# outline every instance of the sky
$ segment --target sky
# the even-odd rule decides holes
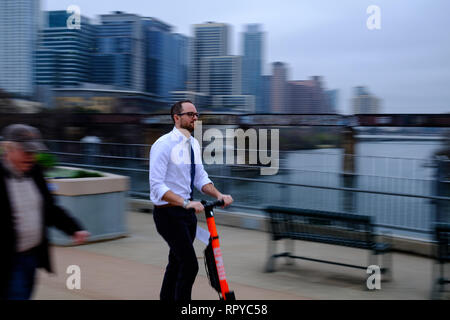
[[[264,57],[264,74],[271,74],[271,63],[278,61],[287,63],[289,80],[304,80],[315,75],[323,76],[325,89],[339,89],[338,112],[346,114],[351,113],[351,100],[354,86],[367,86],[370,93],[381,99],[381,113],[450,113],[450,1],[446,0],[283,0],[163,0],[42,0],[42,10],[65,10],[71,5],[78,5],[82,14],[90,18],[113,11],[121,11],[157,18],[173,26],[176,32],[192,36],[192,25],[209,21],[228,23],[231,27],[231,54],[242,54],[241,35],[248,23],[260,23],[265,34]],[[379,7],[379,29],[368,30],[367,21],[374,22],[374,12],[366,12],[371,4]]]

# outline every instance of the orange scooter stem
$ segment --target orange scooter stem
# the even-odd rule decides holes
[[[226,300],[235,300],[234,292],[229,290],[229,287],[226,278],[225,270],[224,266],[223,259],[220,247],[219,238],[214,218],[213,207],[218,206],[223,206],[224,202],[220,200],[212,202],[207,202],[202,199],[202,203],[205,209],[205,213],[206,219],[207,224],[210,235],[210,240],[213,252],[220,288],[221,294],[221,299]]]

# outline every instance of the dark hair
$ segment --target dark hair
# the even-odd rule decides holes
[[[181,113],[183,109],[182,104],[185,103],[189,103],[193,104],[192,101],[188,100],[181,100],[172,105],[171,110],[171,118],[175,124],[174,115],[177,114]]]

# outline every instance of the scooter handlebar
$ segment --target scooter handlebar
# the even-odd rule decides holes
[[[223,200],[219,200],[211,201],[201,200],[201,204],[202,203],[204,207],[211,207],[211,208],[213,207],[222,206],[224,205],[224,201]]]
[[[205,209],[205,211],[208,210],[207,208],[211,209],[218,206],[222,206],[224,205],[224,201],[223,200],[219,200],[211,201],[201,200],[201,202]],[[188,210],[194,213],[195,213],[195,209],[193,208],[188,209]]]

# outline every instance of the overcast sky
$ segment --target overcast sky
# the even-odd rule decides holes
[[[350,113],[350,99],[353,93],[352,87],[366,85],[371,93],[382,99],[382,113],[439,113],[450,112],[450,1],[446,0],[294,0],[163,0],[42,0],[42,10],[65,10],[70,4],[79,5],[82,15],[92,18],[105,13],[118,10],[157,18],[173,26],[177,32],[192,36],[192,24],[210,21],[229,23],[232,27],[232,54],[241,54],[241,33],[247,23],[261,23],[266,34],[265,53],[265,74],[270,73],[270,63],[277,60],[289,64],[289,80],[303,80],[315,75],[323,75],[326,89],[339,89],[338,109],[343,113]],[[370,5],[377,5],[380,9],[380,30],[369,30],[365,24],[370,15],[365,12]]]

